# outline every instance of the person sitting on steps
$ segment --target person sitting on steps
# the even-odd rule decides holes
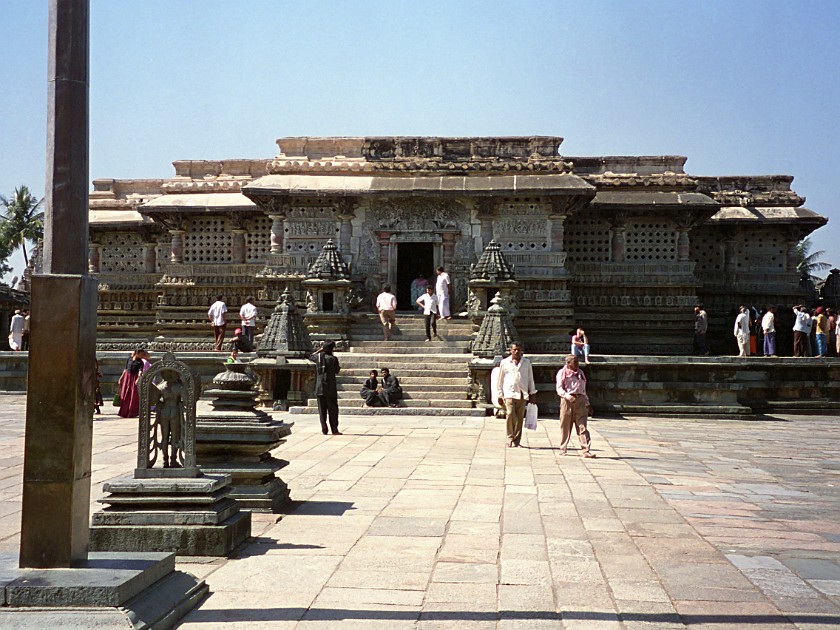
[[[382,368],[381,390],[379,393],[379,397],[384,406],[393,407],[397,407],[399,402],[403,399],[403,391],[399,383],[398,379],[390,374],[389,368]]]
[[[380,385],[378,379],[378,373],[375,369],[371,370],[369,378],[364,381],[364,384],[360,391],[360,395],[364,399],[363,408],[370,408],[382,406],[382,402],[379,396]]]

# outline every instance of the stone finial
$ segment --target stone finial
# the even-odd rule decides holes
[[[492,358],[496,356],[505,356],[512,342],[518,339],[518,335],[501,295],[497,293],[491,301],[491,305],[482,322],[476,337],[471,344],[471,351],[474,356],[485,358]]]
[[[477,263],[471,267],[470,280],[485,280],[493,282],[507,281],[511,281],[515,280],[513,267],[508,263],[501,250],[501,245],[492,239],[482,253]]]
[[[343,259],[333,240],[329,239],[325,245],[317,258],[308,269],[306,275],[307,279],[337,280],[350,278],[350,271]]]
[[[262,357],[306,357],[312,352],[312,344],[308,332],[301,315],[296,307],[287,287],[279,299],[257,349],[257,356]]]

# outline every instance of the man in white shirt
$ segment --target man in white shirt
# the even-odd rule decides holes
[[[808,356],[807,350],[808,342],[808,336],[811,330],[810,317],[804,306],[800,305],[795,305],[793,310],[796,320],[793,327],[794,335],[794,357],[803,357]]]
[[[436,295],[438,302],[438,317],[447,320],[451,319],[450,304],[450,286],[451,284],[449,275],[445,271],[443,265],[436,268],[437,273],[436,288]]]
[[[16,351],[22,350],[23,334],[25,326],[25,319],[20,310],[15,310],[15,311],[10,323],[9,343],[11,350]]]
[[[739,357],[746,357],[750,355],[750,340],[749,317],[746,306],[739,306],[739,314],[736,318],[733,333],[736,337],[739,349]]]
[[[208,317],[214,330],[215,346],[215,351],[222,351],[225,333],[226,323],[226,316],[227,308],[222,295],[218,295],[208,311]]]
[[[244,336],[252,347],[254,346],[254,341],[255,327],[257,315],[257,309],[254,303],[254,298],[249,295],[240,310],[241,326]]]
[[[763,348],[764,356],[768,357],[772,357],[776,356],[776,342],[775,319],[775,306],[769,305],[766,312],[763,317],[761,322],[764,338]]]
[[[499,404],[506,409],[507,431],[507,447],[519,447],[521,439],[526,403],[531,402],[535,403],[537,390],[535,385],[532,366],[530,360],[523,357],[522,347],[520,343],[512,342],[510,349],[510,355],[501,361],[497,377],[496,388],[499,393]]]
[[[384,340],[389,341],[395,322],[395,313],[397,305],[397,301],[395,295],[391,293],[391,285],[385,285],[381,294],[377,297],[376,306],[383,329]]]
[[[431,342],[432,332],[437,339],[436,321],[438,316],[438,304],[437,297],[434,295],[432,287],[427,285],[424,293],[417,298],[416,303],[422,307],[425,321],[426,342]]]

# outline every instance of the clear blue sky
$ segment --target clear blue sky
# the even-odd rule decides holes
[[[560,151],[566,155],[677,154],[688,156],[687,171],[700,175],[791,174],[807,206],[832,220],[811,238],[827,262],[840,266],[840,214],[837,191],[840,133],[837,120],[840,91],[840,1],[783,2],[771,0],[542,2],[357,0],[341,2],[258,0],[91,0],[91,178],[171,177],[173,160],[274,156],[276,137],[291,135],[559,135],[567,138]],[[9,196],[16,185],[27,184],[39,197],[43,195],[45,161],[47,0],[0,0],[0,86],[0,191]],[[12,260],[20,274],[20,257]]]

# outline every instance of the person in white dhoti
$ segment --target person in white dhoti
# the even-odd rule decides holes
[[[437,268],[436,294],[438,302],[438,318],[447,320],[451,319],[450,304],[450,285],[451,283],[449,275],[445,271],[442,265]]]
[[[11,350],[15,351],[22,350],[23,340],[23,334],[25,327],[25,319],[21,314],[21,310],[16,310],[11,320],[9,338],[9,343]]]

